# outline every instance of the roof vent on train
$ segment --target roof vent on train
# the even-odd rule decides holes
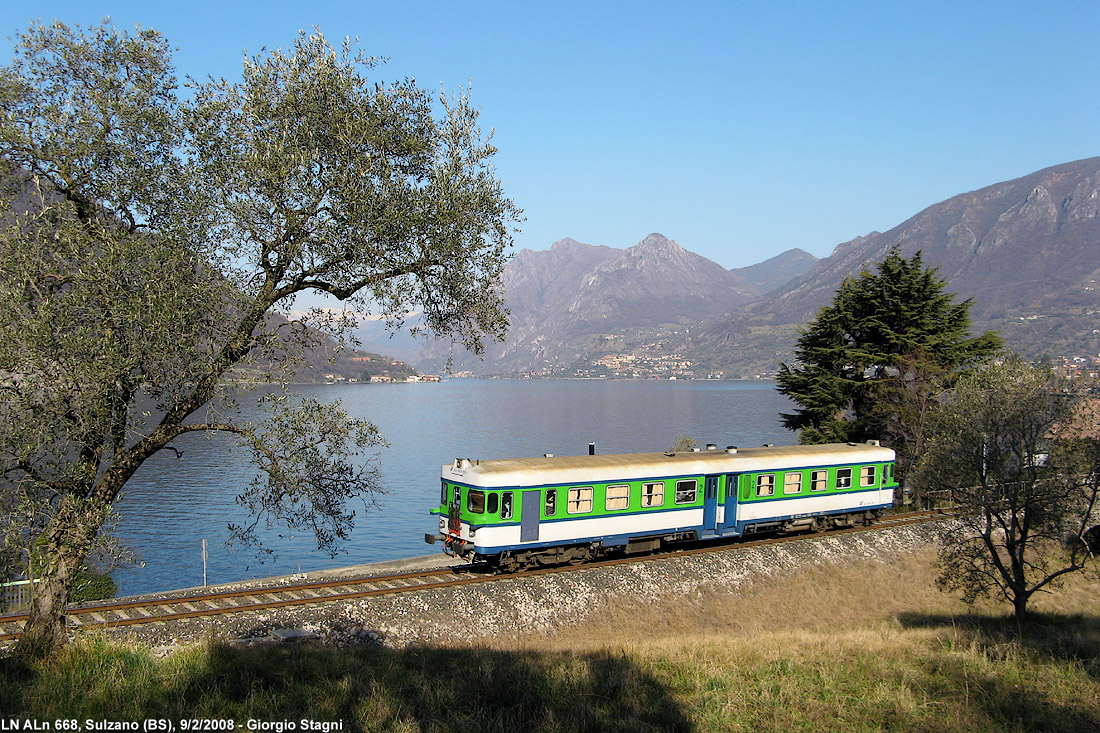
[[[706,446],[707,451],[712,451],[717,450],[717,445],[712,443],[708,443]]]
[[[553,458],[555,454],[551,453],[545,453],[543,454],[544,458]]]
[[[731,446],[726,446],[725,451],[729,454],[737,454],[738,450],[737,446],[729,445]]]

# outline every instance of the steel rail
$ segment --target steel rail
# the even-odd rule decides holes
[[[123,601],[70,607],[66,614],[70,627],[103,627],[110,628],[273,609],[301,605],[330,603],[421,590],[436,589],[468,584],[518,579],[554,573],[582,571],[606,567],[779,544],[786,542],[814,540],[934,521],[950,517],[951,511],[932,510],[890,515],[870,525],[859,525],[822,532],[798,533],[731,542],[708,542],[699,546],[684,547],[643,555],[607,559],[576,565],[564,564],[509,573],[469,573],[481,566],[449,568],[379,576],[360,576],[275,586],[262,586],[231,590]],[[17,639],[30,614],[0,615],[0,644]],[[126,615],[124,611],[138,611],[136,616]]]

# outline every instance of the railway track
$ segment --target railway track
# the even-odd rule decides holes
[[[796,534],[737,541],[733,543],[702,543],[647,555],[616,558],[587,563],[579,566],[561,565],[504,574],[494,574],[476,566],[450,568],[377,576],[369,576],[212,592],[148,599],[126,600],[69,607],[66,618],[70,628],[116,627],[167,622],[184,619],[346,601],[369,597],[479,583],[502,581],[552,573],[573,572],[628,563],[648,562],[689,555],[733,551],[744,548],[884,529],[938,520],[950,515],[942,511],[934,510],[886,516],[872,525],[838,529],[822,534]],[[0,646],[18,638],[28,618],[27,614],[0,615]]]

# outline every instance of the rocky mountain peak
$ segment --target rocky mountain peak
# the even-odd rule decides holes
[[[694,363],[736,374],[766,374],[789,355],[800,324],[812,318],[833,296],[843,279],[875,264],[897,243],[906,257],[919,250],[958,297],[972,299],[973,331],[999,329],[1008,346],[1024,354],[1100,354],[1100,336],[1096,324],[1100,299],[1100,157],[1063,164],[957,196],[934,205],[884,233],[872,232],[837,245],[830,256],[820,260],[796,248],[754,265],[729,271],[654,231],[628,250],[587,244],[566,237],[543,251],[523,250],[506,266],[503,279],[512,324],[506,343],[489,347],[484,363],[467,358],[462,365],[485,373],[548,372],[575,364],[591,366],[597,357],[659,342],[663,353],[690,354]],[[454,352],[445,346],[430,358],[444,359]]]
[[[781,322],[804,322],[830,299],[842,279],[882,259],[893,245],[900,244],[905,257],[922,250],[926,264],[937,267],[958,297],[974,299],[971,315],[978,327],[1001,329],[1010,347],[1027,353],[1032,344],[1012,334],[1025,332],[1018,325],[1038,322],[1055,332],[1057,318],[1064,324],[1096,311],[1097,251],[1100,234],[1100,158],[1092,158],[1059,165],[953,197],[931,206],[885,233],[874,232],[842,244],[781,296],[756,308],[758,313],[769,312]],[[1075,343],[1088,343],[1074,335]]]
[[[552,243],[550,250],[564,250],[575,249],[575,248],[588,246],[571,238],[567,237]]]
[[[640,242],[627,250],[633,256],[639,256],[650,253],[656,254],[665,253],[678,253],[686,251],[679,244],[659,233],[651,233]]]

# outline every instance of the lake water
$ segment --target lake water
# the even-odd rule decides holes
[[[318,552],[311,534],[295,536],[277,528],[261,533],[265,543],[276,555],[261,561],[253,550],[226,548],[229,522],[242,523],[246,513],[234,502],[252,475],[245,453],[225,436],[188,435],[174,444],[183,452],[180,459],[169,450],[152,457],[134,476],[117,506],[121,521],[116,531],[144,564],[115,571],[120,596],[202,585],[201,539],[208,540],[207,579],[210,584],[429,554],[440,549],[423,543],[423,534],[437,529],[427,510],[437,503],[440,467],[460,456],[474,459],[586,454],[591,440],[599,453],[647,452],[669,450],[678,435],[693,437],[702,448],[707,443],[742,446],[795,443],[795,435],[781,427],[778,413],[792,410],[792,403],[776,392],[772,382],[701,381],[509,380],[451,380],[439,383],[336,385],[304,385],[297,389],[306,396],[326,400],[339,399],[350,414],[374,421],[389,444],[380,454],[385,495],[377,497],[376,506],[357,508],[356,528],[339,556]]]

